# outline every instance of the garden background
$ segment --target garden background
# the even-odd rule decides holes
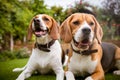
[[[95,6],[89,3],[89,0],[87,3],[85,0],[75,1],[74,2],[75,5],[73,7],[70,3],[66,9],[65,9],[61,6],[54,6],[54,5],[50,7],[45,4],[44,5],[44,0],[0,0],[0,79],[3,80],[15,80],[20,73],[14,73],[13,74],[12,69],[16,67],[21,67],[25,65],[26,64],[31,53],[32,48],[34,43],[34,35],[32,39],[32,40],[28,42],[26,39],[27,31],[31,18],[37,14],[47,14],[55,18],[56,21],[60,24],[69,16],[73,13],[78,12],[85,12],[89,10],[97,19],[103,29],[104,33],[103,41],[114,43],[120,47],[120,1],[118,0],[104,0],[100,3],[102,7]],[[55,80],[55,76],[53,75],[40,75],[34,74],[33,76],[28,79],[29,80]],[[119,80],[120,78],[120,76],[116,76],[111,73],[111,72],[106,74],[106,80]]]

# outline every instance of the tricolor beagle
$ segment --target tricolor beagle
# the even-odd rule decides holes
[[[74,14],[73,14],[65,20],[62,24],[60,28],[61,28],[60,35],[61,35],[61,39],[66,43],[70,43],[70,47],[69,51],[67,48],[68,56],[68,60],[65,69],[66,73],[65,71],[66,79],[69,80],[75,80],[74,75],[77,76],[86,76],[85,80],[104,80],[104,70],[107,71],[104,69],[108,69],[108,67],[112,64],[110,64],[112,60],[111,58],[109,61],[109,66],[106,64],[107,62],[108,61],[104,62],[106,60],[106,56],[108,60],[109,59],[108,55],[114,55],[110,57],[116,61],[116,68],[117,66],[120,70],[120,48],[119,48],[115,46],[116,50],[115,49],[114,53],[107,53],[110,52],[105,50],[109,49],[109,47],[107,48],[104,47],[110,45],[106,43],[102,43],[102,48],[101,45],[101,41],[103,34],[103,33],[102,29],[97,21],[94,16],[93,16],[89,14],[80,13],[76,13]],[[120,71],[116,71],[113,73],[117,74],[120,74]],[[105,49],[102,49],[103,48]]]
[[[30,40],[32,36],[32,34],[34,34],[36,38],[35,46],[33,50],[32,51],[32,55],[31,55],[29,60],[25,67],[21,68],[16,68],[13,70],[14,72],[19,71],[24,71],[18,76],[17,80],[24,80],[32,75],[32,73],[36,70],[40,72],[41,74],[45,74],[52,70],[55,72],[56,76],[56,80],[63,80],[64,78],[64,71],[62,65],[62,61],[61,63],[62,52],[60,44],[58,41],[59,37],[59,28],[57,22],[51,17],[45,14],[38,14],[40,15],[36,15],[31,21],[28,31],[28,40]]]

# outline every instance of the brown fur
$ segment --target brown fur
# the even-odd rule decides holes
[[[60,34],[62,39],[65,43],[61,44],[63,45],[67,43],[67,45],[66,46],[62,46],[63,48],[63,50],[69,50],[68,55],[69,59],[68,57],[68,62],[65,68],[65,71],[68,71],[68,64],[70,61],[71,56],[73,55],[71,45],[70,43],[72,39],[74,34],[78,28],[77,27],[77,26],[72,25],[72,22],[75,20],[77,20],[82,23],[82,21],[84,21],[86,19],[89,25],[89,20],[91,20],[91,17],[95,23],[95,25],[93,29],[92,30],[94,31],[95,37],[92,49],[98,49],[98,52],[94,54],[91,54],[92,59],[93,61],[97,59],[98,59],[98,63],[96,68],[93,74],[91,74],[91,75],[93,79],[94,80],[102,80],[106,79],[104,77],[104,73],[110,69],[111,67],[109,66],[117,65],[116,68],[118,65],[118,69],[120,69],[120,63],[118,62],[115,64],[111,64],[114,63],[114,60],[117,61],[119,60],[120,62],[120,48],[112,44],[113,45],[107,45],[110,43],[106,43],[104,49],[103,48],[102,50],[101,42],[103,34],[102,28],[101,27],[97,21],[94,17],[94,16],[87,14],[81,13],[83,14],[79,13],[74,13],[76,14],[73,14],[64,21],[61,26]],[[117,74],[120,75],[120,73],[118,70]],[[102,65],[101,63],[101,58],[102,59]],[[109,63],[107,61],[108,60],[110,60]],[[109,51],[109,50],[113,50],[114,51]],[[107,63],[109,64],[106,64],[106,61]],[[103,65],[104,64],[105,62],[105,65]],[[103,69],[104,67],[104,71]],[[104,50],[104,53],[103,51]]]
[[[57,22],[51,17],[45,14],[41,14],[43,15],[43,18],[47,18],[51,21],[48,22],[45,22],[45,23],[49,30],[49,33],[52,39],[57,40],[55,39],[59,39],[60,35],[59,37],[59,28]],[[27,40],[30,40],[32,37],[33,32],[32,27],[32,25],[33,19],[38,17],[38,15],[34,16],[36,17],[33,17],[30,23],[28,30]]]
[[[92,20],[92,22],[93,20],[95,24],[93,28],[94,29],[92,29],[95,35],[94,44],[92,49],[98,49],[98,52],[94,54],[91,54],[92,58],[93,61],[97,59],[98,59],[98,63],[96,68],[93,74],[91,74],[92,78],[95,80],[104,80],[104,72],[101,65],[102,51],[102,49],[100,45],[103,34],[102,30],[99,24],[95,18],[93,18],[95,17],[89,14],[77,13],[74,14],[69,17],[62,23],[61,28],[60,34],[62,39],[65,43],[70,43],[72,39],[74,34],[78,28],[77,27],[81,25],[75,26],[71,24],[71,23],[75,21],[76,20],[77,20],[81,23],[86,19],[88,23]],[[72,55],[72,49],[70,49],[70,51],[68,55],[69,56],[68,61],[69,64],[70,60],[70,59]],[[68,69],[68,63],[65,69],[66,72]],[[97,30],[94,30],[95,29]]]

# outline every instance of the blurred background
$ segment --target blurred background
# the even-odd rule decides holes
[[[29,57],[29,56],[31,53],[31,49],[33,46],[34,42],[34,38],[28,43],[26,39],[27,31],[31,18],[37,14],[47,14],[55,18],[58,23],[60,24],[69,16],[73,13],[78,12],[85,12],[93,14],[97,19],[104,31],[104,34],[103,41],[111,42],[117,44],[119,47],[120,45],[120,0],[0,0],[0,61],[4,61],[13,59],[18,58],[22,58]]]

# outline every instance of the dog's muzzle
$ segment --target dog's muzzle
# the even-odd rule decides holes
[[[89,37],[90,33],[91,33],[91,29],[87,28],[84,28],[82,29],[83,37]]]
[[[74,39],[73,39],[75,46],[79,48],[83,48],[83,49],[88,47],[91,43],[90,41],[90,37],[91,29],[87,28],[83,28],[82,31],[82,36],[79,42],[78,42]]]
[[[40,20],[36,19],[34,19],[34,34],[38,37],[40,37],[46,35],[48,32],[48,28],[46,26],[46,29],[43,29],[43,24],[42,26]]]

